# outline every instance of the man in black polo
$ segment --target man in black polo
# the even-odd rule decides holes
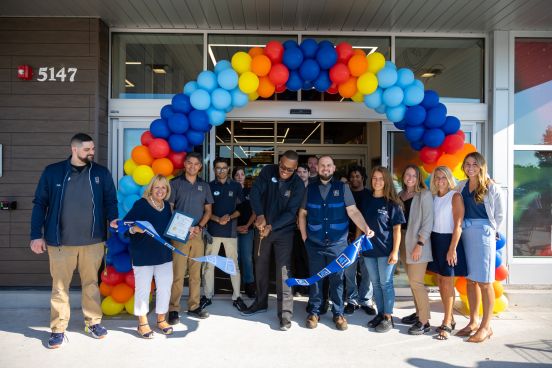
[[[252,188],[250,196],[252,209],[257,216],[255,225],[257,229],[254,249],[256,274],[257,296],[255,302],[241,314],[247,316],[266,311],[268,306],[268,294],[270,259],[272,248],[275,255],[278,314],[281,330],[288,330],[291,326],[291,320],[293,313],[293,297],[291,289],[285,282],[290,277],[291,259],[293,247],[293,237],[296,226],[296,215],[304,195],[305,187],[302,181],[295,173],[298,163],[298,154],[294,151],[286,151],[280,159],[278,165],[267,165],[261,171]]]

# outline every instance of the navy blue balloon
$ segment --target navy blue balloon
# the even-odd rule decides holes
[[[286,40],[283,44],[284,49],[286,49],[294,47],[299,47],[298,43],[294,40]]]
[[[319,48],[316,55],[316,59],[318,63],[322,69],[329,69],[335,65],[337,61],[338,57],[337,52],[333,46],[324,46]]]
[[[326,47],[330,47],[334,48],[334,44],[330,41],[326,40],[322,40],[324,41],[320,41],[318,45],[320,49],[321,48]]]
[[[290,71],[288,80],[286,83],[287,89],[291,91],[297,91],[301,89],[303,85],[303,81],[297,71]]]
[[[305,39],[301,42],[300,47],[303,53],[306,58],[314,58],[316,54],[318,47],[318,46],[317,42],[313,39],[307,38],[309,39]]]
[[[200,110],[194,110],[189,114],[189,118],[190,124],[191,129],[202,132],[205,132],[209,130],[209,117],[206,111]]]
[[[292,47],[292,48],[285,49],[283,55],[283,64],[291,70],[294,70],[300,67],[303,61],[304,57],[302,52],[300,48],[296,47]]]
[[[126,236],[124,232],[117,232],[117,235],[119,239],[119,241],[125,244],[129,244],[130,242],[130,238],[127,236]]]
[[[447,111],[446,107],[442,103],[438,103],[435,107],[428,109],[426,117],[424,124],[427,128],[438,128],[445,124],[446,117]]]
[[[436,106],[439,102],[439,96],[435,91],[431,90],[427,90],[425,91],[424,92],[424,98],[421,104],[427,109],[429,109]]]
[[[496,241],[496,250],[499,250],[503,248],[506,244],[506,240],[504,234],[503,234],[499,232],[498,234],[498,238]]]
[[[192,106],[190,102],[190,97],[182,93],[180,93],[175,95],[172,99],[172,103],[173,109],[176,112],[187,113],[192,110]]]
[[[424,142],[421,140],[417,140],[419,141],[409,142],[412,149],[416,151],[417,151],[421,150],[424,146]]]
[[[424,134],[423,137],[423,141],[425,145],[430,147],[435,148],[439,147],[443,142],[445,138],[445,134],[442,130],[437,128],[438,129],[427,129]]]
[[[425,129],[421,126],[416,126],[410,127],[412,126],[407,126],[405,129],[405,136],[409,142],[414,142],[420,140],[424,135]]]
[[[503,262],[502,258],[498,252],[497,251],[495,258],[496,256],[495,261],[495,268],[497,268],[501,266]]]
[[[175,112],[172,107],[171,105],[166,105],[161,109],[160,114],[161,118],[168,121],[168,120]]]
[[[320,72],[320,67],[317,62],[313,59],[305,59],[301,65],[299,70],[301,78],[306,81],[314,81],[318,76]]]
[[[302,86],[302,90],[311,90],[313,87],[313,82],[309,81],[304,81]]]
[[[453,116],[447,116],[444,124],[441,128],[446,135],[454,134],[455,133],[459,130],[461,125],[460,121],[457,117]]]
[[[174,113],[168,121],[168,126],[172,133],[174,133],[181,134],[187,131],[189,127],[189,123],[188,119],[185,114],[179,113]]]
[[[407,126],[406,119],[404,119],[398,122],[395,122],[393,123],[396,128],[404,131]]]
[[[128,252],[124,252],[113,256],[112,258],[113,262],[113,266],[117,272],[124,273],[128,272],[132,270],[131,258]]]
[[[112,236],[107,240],[106,244],[108,251],[112,256],[116,254],[122,253],[128,249],[128,245],[120,240],[118,236]]]
[[[331,79],[329,77],[329,72],[326,70],[321,70],[317,78],[314,82],[313,84],[315,89],[320,92],[324,92],[328,90],[332,83]]]
[[[417,126],[422,125],[426,118],[426,110],[420,105],[415,105],[417,106],[412,106],[407,108],[407,110],[405,114],[405,120],[409,126]]]
[[[107,254],[105,256],[105,261],[106,265],[113,265],[113,259],[110,253],[108,251]],[[121,213],[120,211],[119,213]]]
[[[188,143],[188,141],[185,135],[179,134],[173,134],[168,138],[169,145],[172,151],[177,152],[185,152],[189,148]],[[189,129],[188,132],[190,131]]]
[[[203,143],[204,139],[204,133],[199,131],[189,130],[186,134],[189,144],[194,145],[200,145]]]
[[[171,133],[171,132],[166,121],[162,119],[155,119],[150,125],[150,131],[152,135],[156,138],[168,138]]]

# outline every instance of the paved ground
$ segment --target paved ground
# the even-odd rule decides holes
[[[397,323],[391,332],[380,334],[368,330],[365,326],[370,317],[360,310],[349,318],[349,330],[342,332],[335,329],[329,315],[324,316],[316,331],[304,328],[306,298],[296,298],[293,326],[288,332],[279,331],[275,308],[275,298],[271,297],[269,312],[249,318],[242,317],[232,307],[229,297],[215,298],[213,306],[208,307],[212,317],[201,321],[187,317],[185,313],[173,336],[166,337],[156,333],[154,340],[144,340],[137,337],[135,320],[127,316],[103,320],[110,332],[105,340],[94,340],[83,333],[81,310],[73,309],[68,334],[69,341],[59,350],[53,351],[46,348],[48,335],[49,311],[44,304],[47,295],[43,291],[36,305],[26,303],[24,299],[18,299],[16,294],[0,294],[0,367],[80,367],[207,367],[389,367],[552,367],[552,310],[548,308],[513,308],[493,321],[494,337],[483,344],[470,344],[458,337],[452,337],[447,341],[434,340],[434,331],[428,336],[411,336],[406,333],[408,327]],[[406,298],[396,303],[395,315],[400,318],[413,312],[412,302]],[[438,325],[442,318],[439,301],[432,301],[432,325]],[[467,323],[465,317],[456,311],[456,319],[460,327]],[[78,298],[77,292],[73,292],[72,299]],[[149,321],[155,321],[152,314]]]

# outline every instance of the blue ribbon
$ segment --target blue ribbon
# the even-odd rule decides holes
[[[314,284],[323,278],[331,274],[336,273],[348,267],[355,262],[361,252],[367,251],[373,249],[373,245],[365,235],[362,235],[346,247],[342,253],[338,255],[338,257],[316,274],[306,279],[288,278],[285,283],[290,287],[299,285],[302,286],[309,286]]]
[[[160,236],[149,222],[145,221],[118,221],[118,229],[115,231],[122,231],[124,232],[130,229],[131,227],[136,226],[143,230],[145,234],[151,237],[166,247],[179,254],[192,259],[198,262],[204,262],[209,263],[220,269],[222,271],[230,275],[236,275],[236,267],[232,259],[216,255],[212,255],[192,258],[175,247]]]

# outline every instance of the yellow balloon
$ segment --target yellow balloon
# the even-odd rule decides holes
[[[506,310],[508,308],[509,304],[509,302],[505,295],[503,295],[498,298],[495,299],[494,307],[493,309],[493,313],[497,314],[502,312]]]
[[[146,165],[140,165],[134,169],[133,174],[133,176],[132,174],[133,179],[138,185],[143,186],[148,184],[155,174],[154,173],[151,167]]]
[[[378,82],[377,78],[374,73],[370,72],[367,72],[363,74],[357,79],[357,87],[358,91],[365,95],[373,93],[377,88],[378,86]]]
[[[236,53],[232,56],[231,62],[232,68],[239,74],[241,74],[250,71],[251,63],[252,59],[250,55],[245,52],[241,51]]]
[[[385,66],[385,62],[386,62],[385,58],[381,53],[377,52],[374,52],[368,55],[367,56],[368,66],[367,71],[375,74],[376,73]]]
[[[358,90],[356,94],[351,97],[351,101],[352,100],[355,102],[360,103],[364,101],[364,95],[359,91]]]
[[[248,94],[252,93],[256,91],[259,85],[259,80],[258,76],[251,72],[247,71],[246,70],[239,78],[238,84],[240,89],[243,93]]]
[[[128,313],[132,315],[134,314],[134,299],[135,301],[134,294],[129,300],[124,303],[124,307],[127,312]]]
[[[102,301],[101,306],[102,311],[105,315],[109,315],[110,316],[118,314],[123,311],[125,305],[121,303],[118,303],[113,300],[111,296],[108,296]]]
[[[424,181],[431,175],[424,169],[423,165],[420,165],[419,167],[421,175],[422,175],[422,180]]]
[[[254,101],[258,99],[259,97],[258,93],[255,91],[253,92],[248,94],[248,97],[249,101]]]
[[[462,168],[462,162],[461,162],[454,168],[453,172],[452,172],[454,177],[458,180],[464,180],[467,178]]]
[[[176,176],[172,174],[168,176],[167,177],[168,182],[169,181],[171,180]]]
[[[424,277],[424,284],[428,286],[436,286],[435,279],[433,274],[425,274]]]
[[[134,170],[138,165],[130,158],[131,159],[126,160],[124,164],[124,172],[128,175],[132,175],[132,174]]]

